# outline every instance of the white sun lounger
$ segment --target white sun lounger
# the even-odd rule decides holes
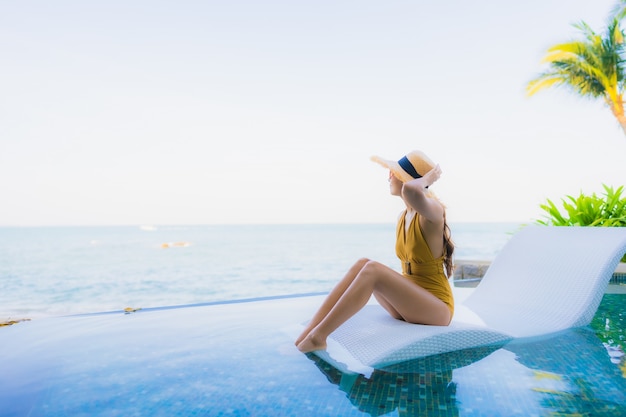
[[[449,326],[431,326],[411,324],[391,318],[379,305],[368,305],[329,336],[327,351],[317,353],[323,358],[364,367],[378,367],[435,354],[482,346],[504,344],[513,339],[541,336],[569,328],[588,325],[595,314],[610,279],[626,249],[626,228],[592,227],[553,227],[532,225],[525,227],[511,238],[492,263],[481,282],[465,301],[456,305],[454,318]]]

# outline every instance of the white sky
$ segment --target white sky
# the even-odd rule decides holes
[[[603,103],[584,100],[564,89],[543,92],[530,99],[523,94],[526,83],[542,69],[540,62],[547,47],[577,36],[571,24],[582,19],[600,31],[614,3],[608,0],[448,1],[403,0],[230,1],[35,0],[0,2],[0,226],[53,225],[381,222],[393,222],[402,206],[400,199],[388,195],[387,171],[368,160],[372,153],[396,160],[412,149],[421,149],[442,166],[443,176],[433,189],[448,207],[449,221],[530,221],[543,216],[538,207],[547,198],[559,201],[563,195],[602,191],[601,183],[616,186],[626,183],[626,137]]]

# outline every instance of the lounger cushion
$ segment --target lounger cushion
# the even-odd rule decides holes
[[[345,358],[346,352],[358,363],[366,367],[379,367],[421,357],[468,348],[506,343],[513,339],[539,336],[589,324],[595,313],[610,279],[626,249],[626,228],[527,226],[514,235],[497,256],[479,285],[465,301],[456,305],[454,318],[449,326],[430,326],[411,324],[391,318],[379,305],[368,305],[333,333],[325,356]]]

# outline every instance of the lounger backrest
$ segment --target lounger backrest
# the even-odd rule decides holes
[[[525,227],[511,238],[492,263],[481,282],[464,304],[482,318],[488,327],[510,334],[515,337],[526,337],[545,334],[572,327],[588,325],[595,313],[610,279],[626,249],[626,227],[561,227],[532,225]]]

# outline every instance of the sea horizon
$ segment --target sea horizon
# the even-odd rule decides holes
[[[95,226],[56,226],[0,227],[0,318],[66,315],[138,308],[193,304],[260,297],[323,292],[328,292],[358,258],[365,257],[379,261],[397,270],[400,266],[395,254],[395,223],[376,223],[310,224],[173,225]],[[521,223],[498,222],[484,223],[451,223],[456,246],[455,260],[492,260]]]
[[[161,227],[177,227],[181,226],[192,227],[219,226],[292,226],[303,225],[307,226],[354,225],[387,225],[391,224],[395,225],[396,221],[360,222],[342,222],[339,221],[335,222],[249,222],[229,223],[231,222],[217,223],[153,223],[147,222],[125,223],[97,224],[4,224],[0,224],[0,229],[23,228],[59,228],[66,227],[70,228],[91,227],[152,227],[156,228]],[[536,219],[531,219],[527,220],[508,220],[486,221],[476,220],[448,221],[449,225],[460,224],[516,224],[520,225],[531,224],[535,224]]]

